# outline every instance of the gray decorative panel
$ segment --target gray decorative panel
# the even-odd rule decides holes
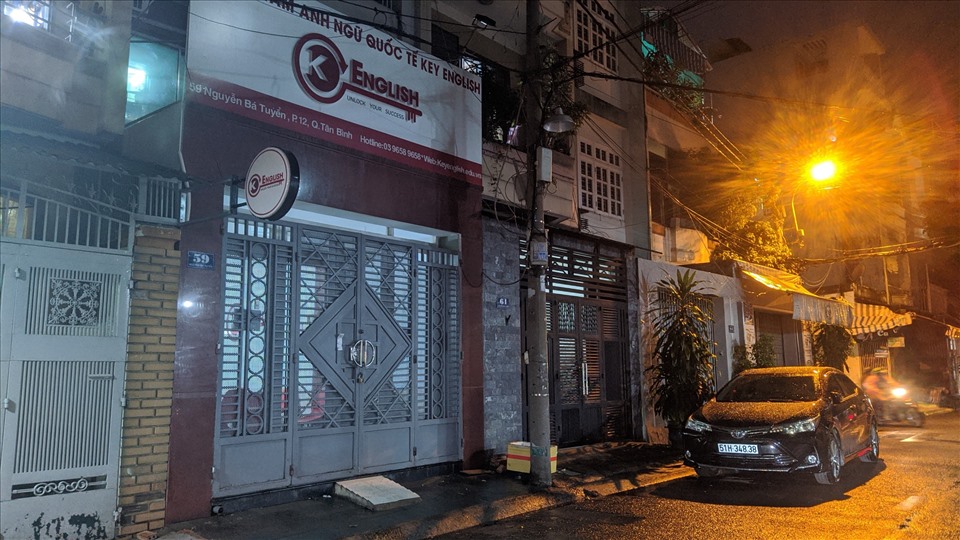
[[[21,473],[101,466],[108,464],[111,426],[111,398],[115,381],[115,362],[24,361],[21,387],[30,391],[23,394],[20,405],[14,472]]]
[[[121,296],[121,276],[117,274],[36,267],[30,269],[29,299],[27,304],[25,333],[35,335],[107,337],[118,336],[118,319]]]
[[[106,475],[97,475],[99,476],[74,478],[59,480],[54,480],[25,484],[12,485],[11,499],[17,499],[33,497],[42,497],[52,495],[62,495],[72,493],[79,493],[96,490],[102,490],[106,488]]]

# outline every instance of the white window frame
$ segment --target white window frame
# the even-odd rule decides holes
[[[619,218],[623,217],[623,182],[622,157],[608,147],[589,140],[581,139],[579,143],[578,162],[579,178],[580,208],[587,209],[597,213],[613,216]]]
[[[618,73],[618,50],[617,45],[614,41],[618,34],[614,22],[614,14],[612,10],[606,8],[607,3],[599,0],[577,0],[575,7],[576,33],[575,46],[575,53],[580,54],[590,50],[583,58],[589,61],[598,68],[613,74]]]

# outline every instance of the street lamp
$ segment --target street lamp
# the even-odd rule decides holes
[[[830,159],[823,159],[812,161],[808,168],[809,178],[818,183],[826,182],[836,177],[838,170],[836,163]],[[793,218],[794,229],[797,233],[798,241],[802,241],[805,232],[799,227],[796,209],[795,208],[795,199],[800,189],[805,183],[799,182],[793,191],[790,202],[791,213]],[[835,186],[823,186],[821,189],[831,189]]]
[[[836,165],[833,161],[828,159],[814,163],[810,168],[810,176],[814,181],[821,182],[831,179],[836,175],[837,169]]]

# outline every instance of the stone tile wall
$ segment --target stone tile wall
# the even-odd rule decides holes
[[[520,240],[523,234],[513,225],[486,215],[484,219],[483,298],[484,448],[496,454],[505,453],[508,443],[523,439],[523,418],[521,373],[522,365],[520,293]]]

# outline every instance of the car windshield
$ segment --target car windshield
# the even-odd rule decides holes
[[[716,398],[718,402],[792,402],[815,401],[818,397],[813,377],[809,375],[744,375],[733,380],[718,393]]]

